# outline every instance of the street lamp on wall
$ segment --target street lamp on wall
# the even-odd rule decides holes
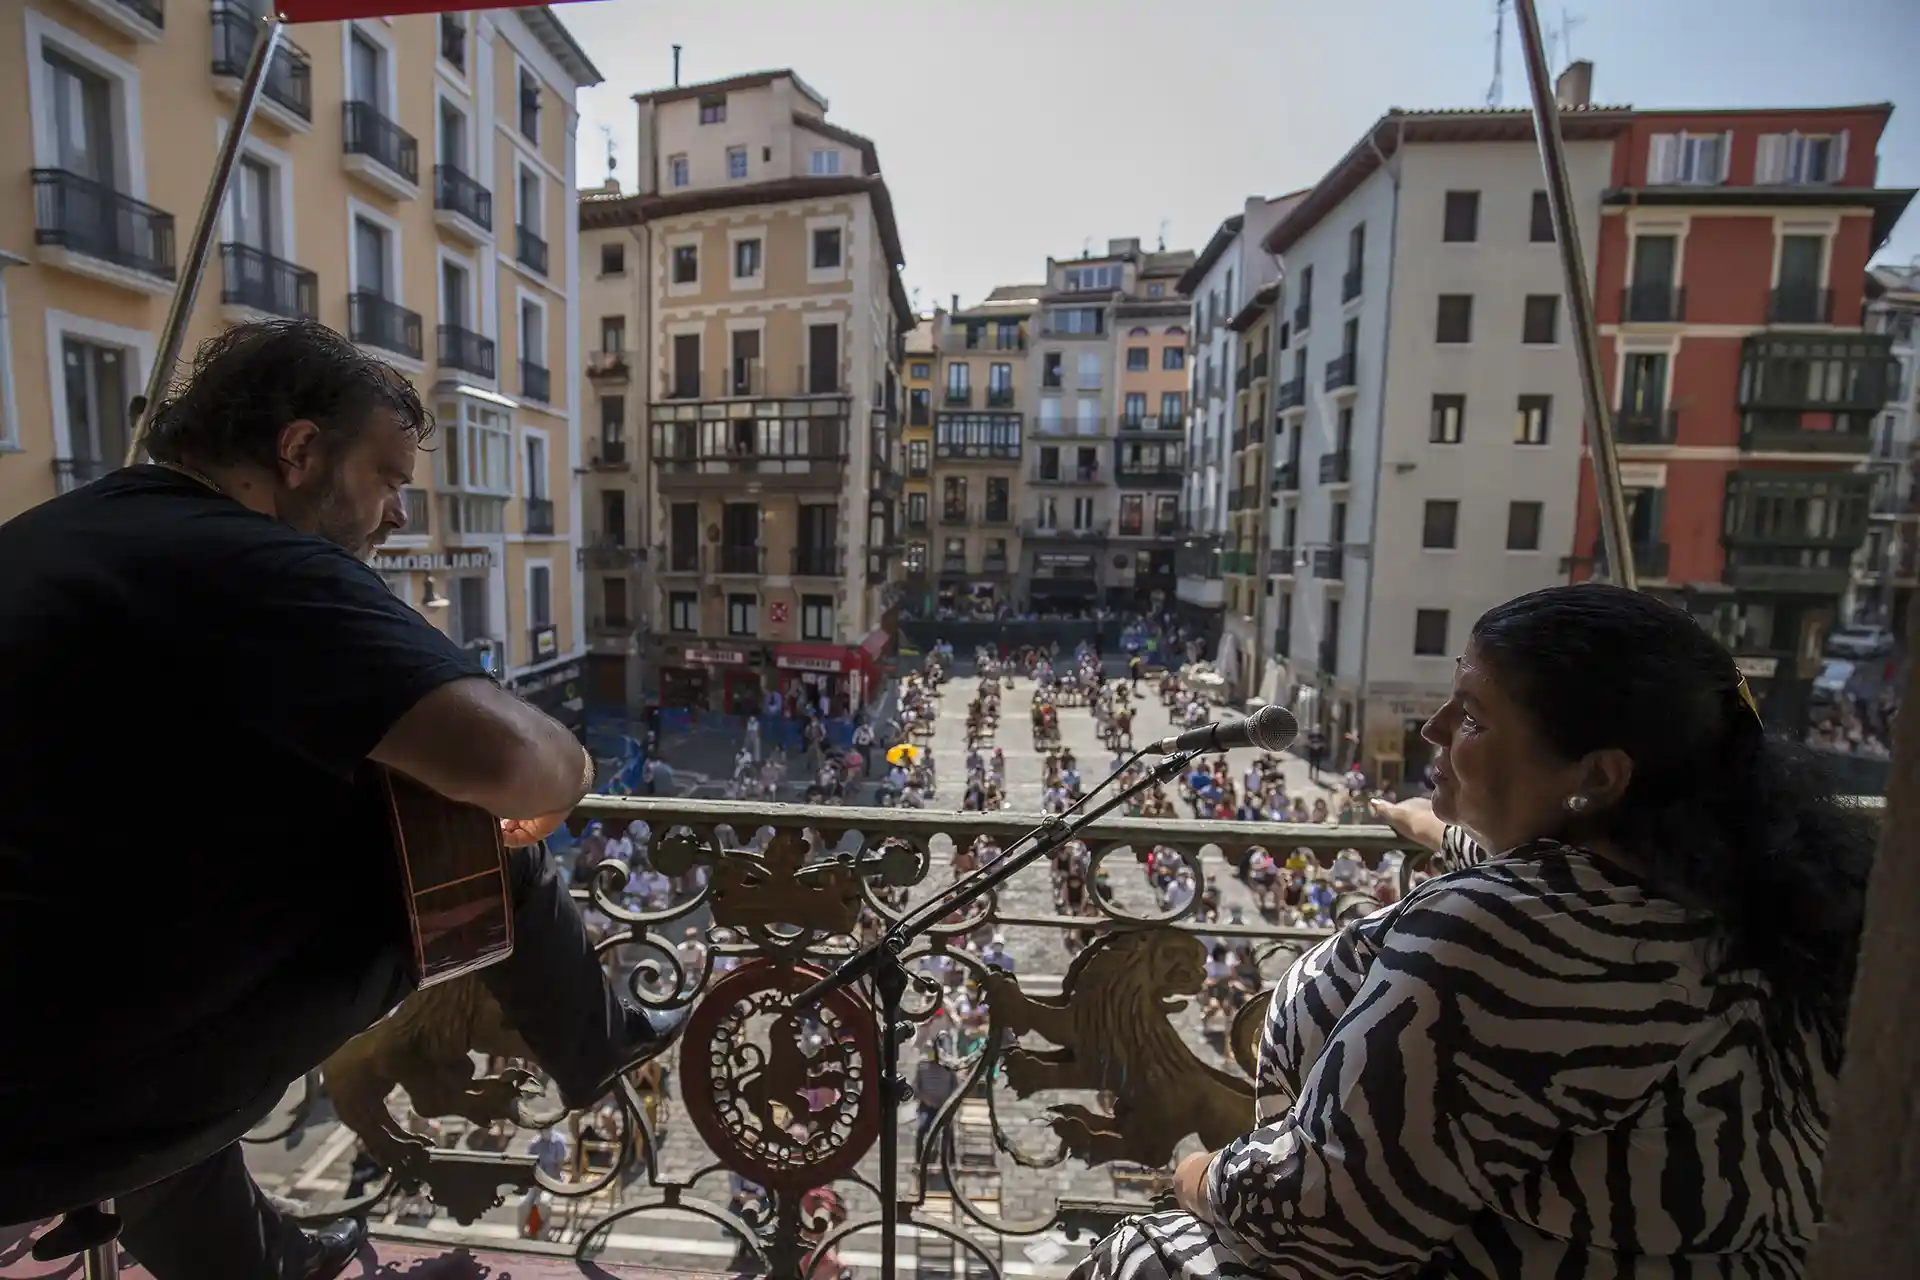
[[[439,593],[434,578],[429,574],[424,581],[424,589],[423,608],[436,610],[446,608],[450,605],[450,600]]]

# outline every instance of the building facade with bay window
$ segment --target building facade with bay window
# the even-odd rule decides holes
[[[1854,556],[1869,536],[1875,477],[1867,470],[1877,424],[1897,388],[1891,333],[1863,328],[1868,258],[1888,237],[1914,192],[1877,188],[1877,145],[1892,107],[1855,108],[1731,111],[1637,111],[1614,150],[1596,263],[1596,305],[1619,442],[1633,549],[1641,583],[1677,600],[1734,651],[1771,724],[1801,725],[1828,631],[1840,622]],[[1576,580],[1606,573],[1590,464],[1583,463],[1571,566]]]
[[[904,464],[901,365],[916,320],[897,272],[904,261],[890,198],[873,142],[827,121],[827,100],[791,71],[776,71],[639,94],[639,186],[635,195],[587,200],[580,215],[596,243],[625,235],[640,273],[630,395],[645,402],[644,456],[631,519],[647,534],[644,580],[649,625],[635,643],[648,671],[643,696],[664,706],[741,713],[762,707],[768,693],[841,707],[874,691],[864,654],[884,649],[898,618]],[[826,671],[822,652],[790,645],[825,646],[841,653]],[[816,665],[780,665],[781,653]]]
[[[243,145],[186,336],[185,353],[237,321],[311,318],[338,330],[409,377],[440,426],[405,495],[408,521],[375,561],[395,591],[519,688],[579,660],[583,643],[582,602],[576,590],[578,401],[566,371],[577,367],[575,96],[602,77],[551,10],[536,4],[516,9],[299,25],[270,65],[259,111]],[[0,519],[96,478],[123,462],[133,427],[129,402],[144,390],[184,254],[266,5],[258,0],[152,5],[26,0],[0,12],[0,115],[21,125],[0,137],[0,167],[15,177],[0,205],[0,274]]]

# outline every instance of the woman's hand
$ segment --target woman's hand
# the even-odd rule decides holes
[[[567,815],[563,812],[526,819],[501,819],[503,842],[507,847],[524,847],[537,843],[551,835],[561,826]]]
[[[1211,1224],[1213,1220],[1213,1210],[1207,1194],[1207,1178],[1217,1152],[1203,1151],[1188,1156],[1177,1165],[1173,1179],[1173,1193],[1177,1205],[1200,1221]]]
[[[1424,797],[1414,797],[1403,801],[1391,802],[1376,798],[1370,800],[1370,807],[1376,817],[1387,824],[1401,837],[1413,841],[1430,851],[1439,852],[1444,839],[1445,825],[1433,814],[1431,801]]]

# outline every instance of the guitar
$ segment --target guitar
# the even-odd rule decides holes
[[[430,987],[504,959],[513,949],[512,910],[506,875],[505,849],[499,820],[482,808],[452,801],[398,772],[374,767],[379,805],[391,828],[412,947],[413,973],[419,988]]]

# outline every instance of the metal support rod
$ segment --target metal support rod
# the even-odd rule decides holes
[[[119,1265],[120,1247],[117,1239],[111,1239],[86,1250],[82,1257],[82,1280],[118,1280],[121,1274]],[[113,1213],[113,1202],[109,1200],[100,1204],[101,1211],[107,1214]]]
[[[250,55],[233,120],[220,147],[202,207],[178,275],[165,324],[159,336],[135,430],[131,434],[124,465],[138,463],[153,413],[164,395],[177,362],[210,253],[218,219],[238,157],[264,89],[266,76],[282,40],[282,24],[271,17],[260,19],[260,28]]]
[[[1612,579],[1621,586],[1638,590],[1638,576],[1630,543],[1616,439],[1603,376],[1598,329],[1576,220],[1557,100],[1547,64],[1535,0],[1514,0],[1530,88],[1551,218],[1564,274],[1569,323],[1581,379],[1602,539]]]

